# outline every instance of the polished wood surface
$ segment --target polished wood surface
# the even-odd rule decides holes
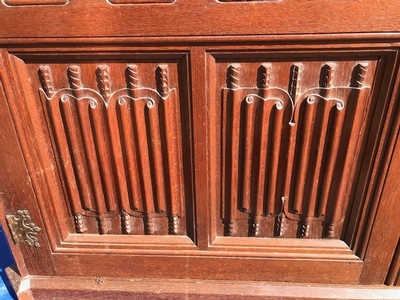
[[[329,284],[391,286],[399,285],[399,239],[400,233],[398,176],[399,152],[399,66],[400,26],[395,12],[400,6],[397,1],[348,2],[326,1],[171,1],[124,0],[64,1],[8,0],[0,3],[0,105],[2,109],[0,190],[5,214],[13,214],[19,209],[28,209],[35,224],[41,228],[38,249],[21,243],[13,247],[23,276],[31,275],[33,296],[40,298],[52,297],[53,286],[43,287],[51,278],[63,285],[71,275],[71,282],[91,278],[151,278],[167,285],[168,280],[220,280],[226,294],[229,289],[226,280],[293,283],[289,290],[294,291],[297,284],[318,284],[316,298],[324,296],[319,288]],[[83,285],[73,285],[73,294],[84,293]],[[216,295],[210,290],[203,295],[212,299]],[[297,299],[311,298],[312,294],[306,293]],[[238,288],[231,299],[240,297]],[[208,281],[205,290],[215,284]],[[150,297],[152,290],[142,294]]]

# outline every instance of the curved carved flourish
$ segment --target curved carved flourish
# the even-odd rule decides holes
[[[355,116],[355,111],[362,111],[366,104],[366,93],[370,88],[364,85],[368,69],[368,63],[359,63],[352,69],[353,76],[349,86],[335,84],[336,63],[328,62],[321,67],[318,86],[306,86],[302,79],[305,75],[306,63],[293,63],[289,71],[289,82],[287,90],[280,86],[273,86],[273,63],[262,63],[258,70],[257,87],[244,87],[240,85],[241,64],[230,64],[227,69],[227,88],[223,88],[222,117],[222,153],[223,179],[222,197],[224,204],[225,234],[230,236],[243,235],[244,230],[237,227],[237,220],[245,218],[244,212],[250,219],[250,234],[256,237],[261,235],[260,223],[269,216],[276,216],[276,236],[283,236],[288,222],[296,222],[298,226],[297,236],[307,238],[315,235],[312,231],[319,224],[326,224],[325,237],[336,238],[338,234],[334,228],[343,218],[343,207],[346,196],[346,184],[335,193],[332,182],[334,178],[341,178],[344,166],[348,166],[357,149],[349,141],[349,136],[357,137],[361,127]],[[285,197],[280,212],[277,207],[277,199]],[[340,153],[347,153],[342,157],[336,156]],[[342,133],[350,128],[350,132]]]
[[[95,217],[98,222],[99,233],[104,234],[111,232],[115,211],[121,214],[121,230],[125,233],[131,233],[131,216],[143,218],[145,234],[155,234],[154,218],[169,218],[169,227],[162,231],[172,234],[183,232],[178,221],[183,215],[181,148],[180,139],[179,105],[175,88],[170,87],[169,68],[166,64],[159,65],[156,70],[156,82],[157,90],[141,86],[138,65],[130,64],[126,66],[126,87],[114,90],[108,65],[102,64],[95,69],[98,91],[84,85],[81,66],[73,65],[67,68],[69,88],[55,89],[50,66],[44,65],[39,67],[38,73],[42,88],[41,95],[46,104],[48,116],[57,150],[59,154],[77,232],[87,231],[84,218]]]

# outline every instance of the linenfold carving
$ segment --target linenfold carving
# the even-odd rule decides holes
[[[99,64],[93,75],[97,83],[98,91],[84,84],[83,72],[80,65],[71,65],[66,70],[69,88],[55,89],[50,65],[40,66],[38,72],[42,87],[40,94],[46,106],[50,126],[53,132],[54,141],[60,160],[64,181],[71,205],[71,210],[74,217],[76,232],[83,233],[87,231],[90,222],[89,218],[97,220],[99,234],[107,234],[116,221],[120,222],[121,232],[127,234],[143,233],[148,234],[156,234],[154,218],[166,218],[166,232],[172,234],[181,234],[183,229],[179,220],[183,215],[182,200],[181,156],[178,137],[180,133],[179,127],[176,89],[170,86],[168,65],[162,64],[155,69],[156,89],[141,86],[138,65],[128,64],[125,70],[126,86],[115,89],[110,68],[107,64]],[[138,223],[136,219],[142,220],[142,229],[134,228]]]
[[[316,226],[324,226],[323,237],[336,238],[340,233],[336,232],[336,228],[343,220],[347,184],[342,184],[338,190],[333,190],[332,180],[339,180],[344,168],[351,166],[351,160],[357,150],[348,142],[352,137],[357,138],[361,127],[360,121],[355,121],[356,110],[362,112],[366,101],[366,93],[371,89],[365,82],[368,66],[367,62],[356,63],[352,69],[345,70],[351,74],[351,82],[345,85],[334,77],[338,66],[333,62],[327,62],[321,66],[319,78],[315,78],[315,84],[302,80],[307,71],[307,63],[293,63],[288,71],[288,87],[274,85],[274,63],[262,63],[258,70],[257,87],[241,86],[242,65],[234,62],[227,67],[227,87],[222,90],[222,142],[223,216],[226,235],[235,236],[238,231],[238,221],[248,215],[250,236],[260,237],[261,228],[270,218],[275,218],[275,235],[284,237],[288,222],[296,222],[298,227],[297,237],[310,238],[311,230]],[[310,190],[306,190],[304,181],[315,182]],[[346,154],[339,157],[340,152]]]

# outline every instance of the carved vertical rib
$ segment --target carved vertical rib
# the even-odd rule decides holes
[[[68,143],[66,135],[63,121],[60,109],[59,99],[50,99],[55,93],[51,71],[49,66],[39,66],[39,74],[42,84],[43,89],[49,99],[45,100],[49,115],[49,119],[52,125],[56,145],[60,154],[62,170],[66,178],[65,184],[70,198],[73,214],[77,214],[82,212],[82,206],[78,186],[77,186],[74,172],[73,163],[69,149],[71,148]]]
[[[137,145],[138,152],[137,153],[138,172],[140,176],[140,181],[141,189],[143,192],[142,197],[144,200],[143,204],[144,206],[143,211],[146,213],[151,213],[155,211],[154,201],[153,186],[155,184],[152,180],[150,159],[148,142],[147,137],[147,130],[145,116],[145,106],[142,101],[131,101],[132,125],[132,129],[134,136],[134,140],[132,144],[130,143],[127,145]],[[147,222],[151,219],[149,218],[144,218],[145,226],[145,232],[148,232],[147,228],[148,226]],[[135,165],[135,162],[132,157],[129,164]],[[125,131],[125,135],[129,135],[129,131]],[[133,95],[135,95],[136,91],[132,91]],[[127,122],[127,130],[130,126]],[[129,139],[129,136],[125,138]]]
[[[228,117],[230,118],[227,128],[227,134],[230,134],[230,143],[227,143],[227,158],[229,162],[231,173],[226,175],[230,177],[230,185],[227,190],[229,197],[229,214],[228,235],[233,235],[235,230],[234,225],[236,217],[236,212],[238,205],[238,186],[239,154],[240,132],[240,119],[241,115],[240,111],[241,107],[241,96],[239,83],[240,69],[240,64],[231,64],[228,69],[228,86],[230,89],[227,106],[232,110]]]
[[[343,111],[338,111],[334,106],[332,115],[331,132],[330,136],[327,136],[327,143],[328,143],[326,156],[324,157],[327,159],[326,164],[324,168],[324,174],[321,191],[320,201],[318,211],[318,215],[325,216],[327,207],[328,199],[329,199],[332,186],[331,187],[334,171],[335,166],[337,159],[338,151],[340,143],[340,138],[341,134],[345,115]]]
[[[133,121],[132,114],[134,114],[134,104],[129,99],[121,98],[118,101],[119,112],[121,119],[121,136],[124,152],[124,157],[126,160],[126,165],[129,190],[132,205],[128,202],[124,202],[123,205],[125,209],[131,209],[136,210],[143,211],[143,201],[145,197],[142,194],[142,189],[140,185],[140,173],[137,155],[138,151],[137,140],[138,142],[138,137],[133,127]],[[128,65],[126,70],[127,74],[127,85],[129,89],[129,95],[135,99],[138,99],[140,95],[138,90],[139,86],[138,70],[137,65]]]
[[[181,207],[181,186],[179,158],[179,146],[177,138],[179,134],[178,129],[177,114],[178,116],[177,102],[175,98],[175,91],[170,92],[169,79],[169,72],[168,65],[160,65],[157,70],[158,76],[157,75],[158,80],[159,92],[163,99],[169,95],[168,99],[162,100],[161,98],[161,105],[163,113],[164,128],[164,134],[166,138],[167,157],[169,177],[169,192],[170,190],[169,205],[170,209],[169,213],[174,221],[177,216],[182,216]],[[172,233],[176,234],[177,228]],[[178,224],[176,221],[174,224]]]
[[[295,151],[297,142],[296,141],[298,133],[298,127],[294,124],[290,124],[295,126],[290,127],[290,137],[288,153],[288,158],[286,174],[286,180],[284,186],[284,195],[290,195],[291,184],[292,182],[291,174],[293,174]],[[290,77],[289,90],[289,94],[293,102],[293,106],[297,108],[298,102],[298,96],[300,92],[300,87],[302,68],[302,64],[298,63],[292,65],[291,70]],[[294,197],[294,199],[289,199],[292,203],[292,208],[296,214],[297,213],[300,212],[301,204],[298,197]]]
[[[91,210],[96,210],[93,204],[94,197],[90,179],[89,168],[85,159],[83,143],[80,128],[79,122],[76,116],[76,103],[72,100],[68,96],[64,95],[61,100],[61,111],[64,123],[66,128],[67,138],[69,142],[69,148],[71,152],[73,164],[75,167],[75,175],[77,176],[81,199],[83,208]]]
[[[263,100],[260,113],[261,114],[260,129],[260,144],[259,155],[257,180],[257,187],[255,201],[256,201],[255,208],[255,215],[262,216],[264,213],[264,199],[267,199],[267,203],[271,201],[266,192],[267,172],[268,166],[269,138],[269,130],[270,110],[271,104]],[[267,206],[269,209],[270,207],[268,204]],[[267,213],[271,213],[269,210]]]
[[[100,169],[101,181],[104,188],[106,203],[108,211],[114,211],[117,205],[115,201],[117,197],[113,173],[114,169],[112,161],[113,153],[110,144],[114,145],[117,141],[110,139],[110,133],[106,115],[106,104],[102,101],[97,103],[91,102],[90,105],[95,139],[97,147],[96,148],[98,155],[98,160]],[[108,66],[100,66],[97,70],[98,80],[99,86],[104,99],[108,99],[111,93],[110,88],[111,88],[111,84],[108,73]],[[115,126],[117,124],[110,124]]]
[[[155,199],[155,204],[157,212],[166,212],[166,196],[164,176],[164,171],[161,133],[160,130],[159,115],[159,108],[157,104],[147,108],[149,109],[147,110],[149,121],[149,135],[148,137],[150,145],[149,151],[151,152],[153,176],[154,176],[155,181],[153,184],[156,196]]]
[[[87,158],[90,175],[91,183],[95,194],[96,212],[101,214],[107,212],[104,196],[101,183],[102,182],[98,166],[96,151],[91,128],[90,119],[88,112],[88,102],[84,98],[83,89],[82,91],[83,86],[81,78],[81,71],[79,66],[70,66],[67,73],[71,88],[77,98],[76,102],[79,124],[74,130],[81,129],[80,135],[82,135],[85,152],[86,155],[82,154],[81,158]],[[95,105],[95,100],[90,98],[90,105]],[[77,145],[73,143],[74,146]]]
[[[331,110],[331,104],[324,101],[319,104],[319,108],[315,122],[315,127],[316,125],[319,129],[318,135],[319,134],[316,158],[314,176],[314,178],[320,178],[323,162],[323,157],[326,140],[325,136],[329,135],[328,134],[328,130],[329,118]],[[335,68],[335,64],[330,63],[324,65],[321,70],[321,74],[320,85],[321,88],[332,88],[333,84]],[[315,215],[316,211],[317,202],[319,185],[320,184],[319,180],[314,180],[311,185],[310,194],[310,202],[308,208],[308,212],[307,216],[311,216]],[[321,96],[328,98],[332,95],[330,90],[321,90]],[[319,213],[318,216],[322,216]]]
[[[302,124],[298,124],[295,126],[299,126],[298,133],[300,140],[296,152],[297,163],[296,167],[295,176],[294,187],[295,193],[292,197],[294,200],[294,210],[301,212],[301,203],[305,204],[304,201],[306,199],[305,195],[305,191],[307,180],[307,173],[309,170],[309,163],[311,152],[312,140],[314,133],[315,119],[317,103],[315,103],[315,98],[311,99],[307,99],[307,103],[303,103],[299,113],[303,112],[302,120]],[[312,206],[313,199],[309,199],[310,206]],[[308,215],[305,211],[302,215],[306,214]]]
[[[241,189],[241,211],[245,212],[249,211],[250,207],[251,195],[252,188],[251,184],[252,178],[251,174],[252,168],[253,143],[254,137],[254,123],[255,105],[253,97],[251,97],[246,99],[245,114],[245,118],[244,122],[245,130],[244,134],[245,144],[243,166],[244,169],[241,176],[242,178],[243,185]]]
[[[344,166],[350,166],[354,158],[356,151],[358,137],[362,128],[363,118],[357,118],[353,116],[358,113],[362,113],[366,104],[365,101],[359,100],[366,97],[367,90],[353,90],[349,96],[353,106],[355,107],[350,117],[353,121],[348,140],[346,141],[346,156],[343,163]],[[331,219],[332,224],[335,224],[341,220],[343,216],[343,208],[345,204],[347,191],[349,182],[352,181],[353,174],[351,174],[351,168],[341,169],[343,181],[338,187],[337,195],[335,204],[333,207],[333,212]],[[364,63],[356,66],[354,71],[355,75],[352,86],[356,88],[361,88],[365,80],[368,64]]]
[[[262,215],[264,214],[264,199],[267,199],[267,204],[266,213],[269,214],[273,211],[273,203],[271,195],[267,195],[265,190],[268,174],[267,170],[268,156],[268,149],[270,148],[268,144],[271,107],[266,101],[262,101],[259,105],[259,114],[261,115],[261,119],[260,135],[258,136],[260,140],[259,147],[256,152],[258,157],[257,162],[257,170],[256,183],[257,188],[255,196],[255,202],[253,216],[253,236],[260,236],[259,229]],[[259,69],[258,85],[260,97],[266,100],[268,97],[268,89],[270,86],[271,64],[262,64]],[[250,172],[249,174],[245,174],[251,181],[253,176]],[[252,146],[255,141],[253,136],[252,141]],[[250,130],[255,131],[254,126]],[[250,163],[251,160],[245,160]]]
[[[104,189],[104,196],[106,203],[107,211],[114,211],[117,205],[115,201],[116,199],[116,190],[114,180],[114,176],[112,176],[114,168],[112,163],[111,158],[113,154],[110,147],[110,143],[108,127],[105,120],[104,110],[97,106],[98,105],[104,106],[104,103],[99,103],[95,106],[90,104],[91,110],[91,115],[93,122],[93,128],[96,145],[98,163],[100,174],[101,181],[96,184],[102,184]],[[114,144],[117,141],[113,141]]]
[[[276,106],[275,107],[271,114],[271,118],[270,123],[272,123],[270,149],[271,152],[269,156],[268,179],[269,184],[268,187],[268,195],[269,199],[266,211],[268,215],[277,213],[276,209],[275,204],[279,198],[277,191],[278,179],[279,159],[281,148],[282,127],[283,125],[284,110],[278,110]],[[264,74],[262,82],[266,82],[262,85],[266,88],[270,88],[270,75],[272,71],[272,67],[271,64],[263,64],[262,67],[265,71],[261,72]],[[262,96],[265,98],[269,97],[265,90],[261,90],[263,91]]]

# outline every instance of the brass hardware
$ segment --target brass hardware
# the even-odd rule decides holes
[[[31,247],[40,247],[39,242],[37,236],[41,229],[32,222],[31,223],[31,218],[30,214],[28,210],[18,210],[15,215],[7,215],[6,217],[9,228],[12,234],[13,239],[16,244],[20,243],[25,242]]]

